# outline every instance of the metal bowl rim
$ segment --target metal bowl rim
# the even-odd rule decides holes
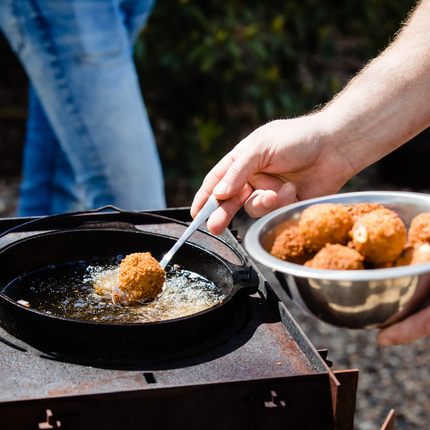
[[[351,198],[367,196],[404,197],[422,198],[430,203],[430,196],[426,194],[413,192],[381,191],[364,191],[360,192],[343,193],[310,199],[302,201],[283,207],[272,212],[258,220],[250,227],[245,236],[244,243],[246,249],[253,259],[267,267],[282,273],[304,278],[355,282],[381,280],[411,276],[415,276],[430,272],[430,262],[409,266],[404,266],[392,268],[365,270],[331,270],[310,268],[305,266],[284,261],[273,256],[263,248],[260,242],[262,231],[270,221],[283,213],[291,212],[303,206],[307,206],[317,203],[340,201],[346,197]]]

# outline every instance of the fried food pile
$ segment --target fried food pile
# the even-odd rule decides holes
[[[310,206],[303,211],[297,226],[289,226],[276,237],[270,253],[280,259],[308,267],[335,270],[357,270],[385,268],[416,264],[430,261],[430,213],[423,213],[415,217],[412,221],[408,232],[403,221],[396,212],[376,203],[363,203],[347,206],[331,203],[323,203]]]
[[[122,261],[119,267],[118,276],[118,284],[116,289],[112,294],[117,296],[117,301],[123,304],[137,303],[138,302],[142,303],[153,300],[162,293],[166,277],[166,273],[155,258],[148,252],[143,253],[133,253],[126,256]]]

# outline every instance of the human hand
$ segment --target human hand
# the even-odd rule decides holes
[[[204,180],[194,199],[191,210],[192,217],[195,217],[213,191],[218,199],[223,201],[219,208],[212,214],[208,221],[208,229],[214,234],[221,234],[238,210],[244,205],[245,209],[251,217],[260,217],[275,209],[298,201],[323,195],[336,193],[356,172],[348,159],[346,150],[331,143],[324,126],[325,122],[319,114],[293,119],[273,121],[257,129],[244,139],[211,170]]]
[[[385,346],[397,345],[410,343],[411,342],[430,335],[430,306],[429,306],[400,322],[386,328],[380,331],[377,336],[377,340],[380,345]]]

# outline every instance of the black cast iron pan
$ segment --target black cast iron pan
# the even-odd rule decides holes
[[[0,250],[0,325],[10,334],[43,352],[60,357],[70,357],[79,361],[96,360],[127,361],[173,354],[206,342],[227,328],[246,296],[257,291],[258,277],[252,267],[235,265],[208,250],[191,243],[184,244],[174,257],[173,263],[203,276],[215,283],[226,294],[223,302],[194,315],[160,322],[131,324],[112,324],[69,319],[49,314],[23,306],[16,301],[22,299],[22,291],[16,292],[8,288],[6,294],[4,289],[12,280],[25,274],[52,265],[60,265],[80,260],[87,261],[94,259],[135,252],[149,251],[156,259],[161,259],[165,252],[170,249],[176,239],[168,236],[141,231],[129,225],[124,229],[116,224],[105,223],[102,228],[83,225],[79,228],[57,230],[39,234],[19,240]]]

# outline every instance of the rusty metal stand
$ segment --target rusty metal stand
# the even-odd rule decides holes
[[[381,428],[381,430],[395,430],[395,412],[393,408],[389,413],[386,420]]]

